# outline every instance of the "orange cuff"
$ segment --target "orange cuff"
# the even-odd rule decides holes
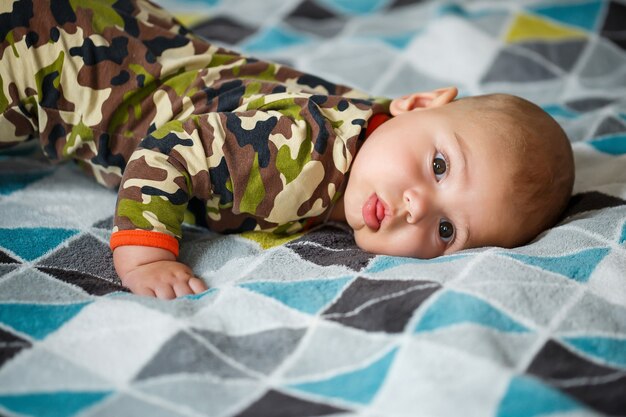
[[[127,246],[131,245],[138,246],[145,246],[165,249],[173,253],[177,258],[179,253],[179,245],[177,239],[170,235],[164,233],[142,230],[124,230],[113,233],[110,240],[110,246],[112,250],[120,246]]]

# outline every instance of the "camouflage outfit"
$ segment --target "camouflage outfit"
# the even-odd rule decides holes
[[[21,0],[14,2],[0,0],[0,147],[39,137],[44,153],[54,161],[74,159],[103,185],[119,188],[111,247],[127,244],[140,244],[166,248],[177,253],[184,212],[189,205],[199,222],[218,232],[261,230],[289,233],[301,230],[307,219],[319,220],[339,195],[371,115],[388,112],[389,100],[372,98],[365,94],[277,64],[257,60],[214,46],[196,37],[171,16],[151,2],[139,0]]]

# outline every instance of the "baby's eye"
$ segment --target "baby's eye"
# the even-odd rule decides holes
[[[438,151],[433,160],[433,171],[437,180],[440,181],[445,175],[447,171],[447,163],[445,157]]]
[[[441,219],[439,225],[439,235],[442,240],[447,243],[451,241],[453,239],[454,235],[454,227],[450,221],[443,219]]]

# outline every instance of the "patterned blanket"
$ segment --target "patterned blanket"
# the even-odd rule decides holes
[[[526,246],[510,250],[494,247],[472,250],[427,261],[367,254],[357,249],[347,231],[330,226],[284,240],[254,233],[224,237],[190,226],[185,231],[183,258],[211,287],[206,293],[169,302],[135,296],[120,287],[107,246],[116,194],[97,185],[71,165],[49,166],[32,146],[5,151],[0,158],[0,415],[15,416],[510,416],[626,416],[626,4],[623,0],[422,2],[407,0],[173,0],[161,2],[201,35],[245,53],[278,61],[376,94],[392,96],[447,85],[458,85],[463,95],[497,91],[519,94],[540,104],[562,123],[573,143],[577,167],[574,198],[561,222]]]

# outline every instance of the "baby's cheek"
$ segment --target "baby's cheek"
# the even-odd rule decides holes
[[[353,229],[354,235],[354,239],[357,246],[361,249],[365,251],[369,251],[367,249],[367,244],[366,246],[367,240],[363,238],[363,233],[361,233],[361,231]]]
[[[389,239],[388,249],[384,253],[388,255],[424,259],[429,259],[437,257],[443,254],[442,248],[430,241],[427,233],[424,237],[424,233],[415,233],[411,234],[402,234]]]
[[[377,234],[366,228],[355,231],[354,236],[357,246],[366,252],[378,255],[401,256],[405,256],[394,244],[390,244],[381,233]]]
[[[380,250],[380,246],[371,234],[368,229],[362,229],[354,231],[354,238],[356,243],[359,248],[367,252],[377,254],[383,253]]]

